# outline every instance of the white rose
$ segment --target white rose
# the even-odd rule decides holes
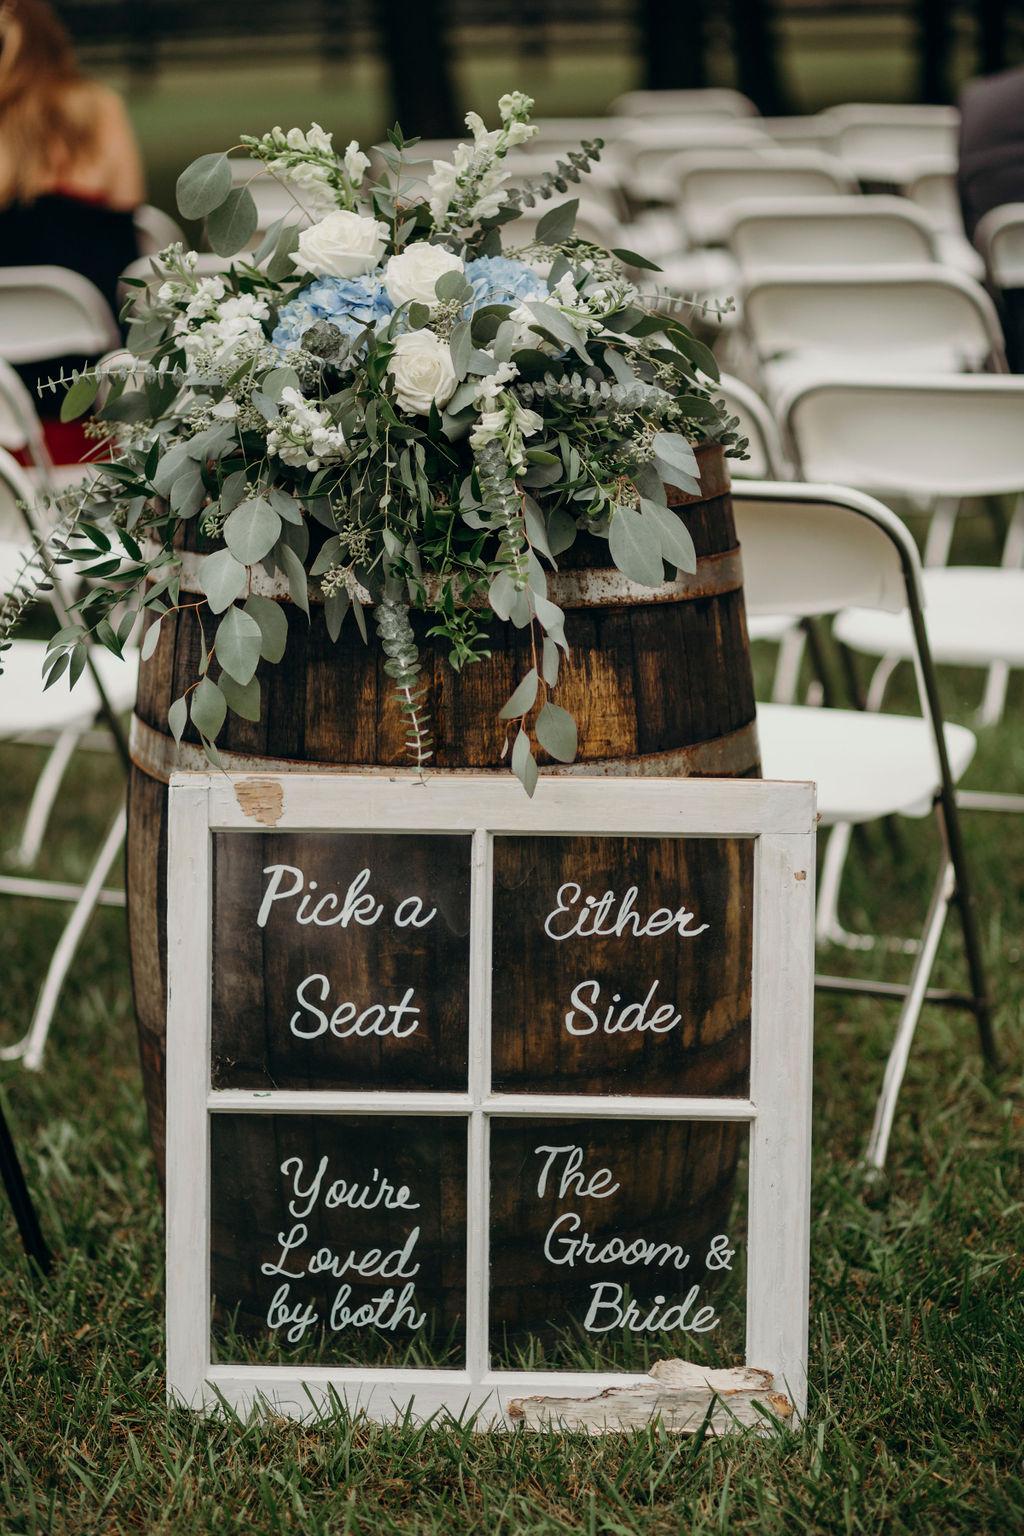
[[[457,382],[449,347],[427,329],[404,333],[398,337],[388,370],[394,381],[397,402],[401,408],[412,413],[428,415],[433,402],[440,408],[450,399],[455,390]]]
[[[343,210],[332,213],[300,234],[297,253],[293,259],[297,268],[317,276],[331,276],[339,278],[353,278],[369,272],[377,265],[384,251],[388,230],[385,223]]]
[[[449,271],[464,272],[464,265],[460,258],[441,246],[418,241],[390,258],[384,270],[384,286],[395,307],[413,300],[431,306],[437,303],[435,284],[441,275]]]

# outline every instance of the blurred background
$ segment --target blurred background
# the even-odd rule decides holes
[[[493,119],[496,99],[505,91],[519,88],[536,98],[538,116],[599,114],[620,94],[632,88],[736,87],[766,115],[813,112],[842,101],[954,103],[963,80],[1024,61],[1024,4],[998,0],[715,0],[286,0],[59,0],[55,6],[73,37],[83,66],[125,94],[146,158],[150,201],[173,214],[175,177],[196,155],[236,143],[238,134],[319,121],[339,143],[376,141],[394,121],[426,138],[459,135],[467,109]]]

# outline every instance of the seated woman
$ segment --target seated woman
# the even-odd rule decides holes
[[[117,315],[117,278],[138,252],[131,211],[145,198],[141,157],[125,107],[116,93],[80,74],[66,32],[44,0],[4,0],[0,7],[0,266],[47,264],[71,268],[93,281]],[[52,376],[65,360],[51,360],[44,367],[20,369],[31,388],[37,379]]]

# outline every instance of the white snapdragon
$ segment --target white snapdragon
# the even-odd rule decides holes
[[[543,428],[543,420],[539,414],[521,405],[505,387],[519,372],[513,364],[500,364],[497,371],[481,379],[474,397],[474,404],[480,413],[470,433],[470,445],[475,450],[499,439],[502,443],[505,460],[513,472],[527,468],[525,439]]]
[[[294,387],[286,387],[281,393],[279,414],[267,437],[267,452],[289,466],[314,471],[318,470],[324,461],[342,458],[346,442],[342,429],[334,423],[327,411],[320,409],[307,400]]]
[[[377,265],[384,251],[388,235],[388,226],[381,221],[346,210],[338,210],[300,233],[297,252],[293,258],[296,269],[318,276],[353,278],[368,273]]]
[[[365,173],[370,168],[370,159],[360,148],[357,141],[353,139],[346,148],[343,158],[345,174],[354,187],[361,186]]]
[[[388,365],[388,372],[394,381],[396,401],[402,409],[415,414],[429,415],[431,405],[436,404],[440,408],[452,397],[458,382],[448,346],[427,328],[404,333],[397,338],[393,355]]]
[[[501,163],[511,147],[522,143],[536,133],[536,127],[522,120],[532,108],[532,100],[519,92],[503,96],[499,105],[503,126],[489,131],[478,113],[468,112],[465,120],[473,135],[473,145],[459,144],[451,162],[433,161],[434,173],[428,178],[429,202],[436,230],[444,230],[465,227],[497,213],[504,201],[503,187],[510,174]]]
[[[385,266],[383,282],[389,298],[396,307],[413,300],[434,307],[438,302],[435,291],[436,281],[445,273],[451,271],[465,272],[463,260],[444,247],[421,241],[410,245],[390,258]]]

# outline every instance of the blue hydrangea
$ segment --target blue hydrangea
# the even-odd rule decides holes
[[[301,339],[306,330],[319,321],[328,321],[353,338],[368,326],[378,326],[387,320],[394,308],[377,273],[351,279],[328,277],[318,278],[280,310],[278,325],[272,335],[272,343],[282,353],[301,344]]]
[[[474,312],[490,303],[517,306],[525,300],[544,301],[549,297],[546,281],[524,263],[504,256],[482,257],[467,264],[465,271],[466,278],[473,290],[472,308]]]

